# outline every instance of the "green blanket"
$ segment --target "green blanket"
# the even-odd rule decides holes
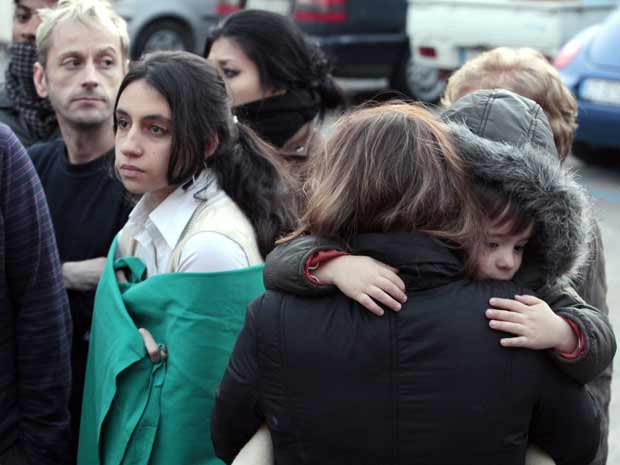
[[[106,267],[96,293],[80,430],[78,465],[175,465],[222,464],[214,455],[210,434],[210,421],[215,392],[244,321],[247,304],[264,290],[262,282],[262,266],[235,271],[214,273],[168,273],[144,279],[145,267],[139,259],[132,256],[115,260],[116,239],[110,250]],[[150,330],[157,342],[167,344],[168,361],[155,364],[148,359],[139,331],[140,326]],[[118,284],[114,271],[120,268],[128,269],[129,282]]]

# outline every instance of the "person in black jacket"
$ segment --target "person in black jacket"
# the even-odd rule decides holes
[[[360,310],[358,304],[339,293],[311,299],[269,291],[252,304],[217,395],[212,422],[212,437],[217,455],[228,464],[263,422],[269,425],[277,464],[451,464],[463,462],[481,464],[523,464],[528,438],[548,451],[557,464],[585,464],[595,454],[599,437],[599,413],[584,389],[553,368],[543,352],[502,349],[498,341],[506,335],[487,327],[484,313],[491,297],[510,297],[525,291],[507,281],[474,281],[466,277],[461,252],[476,242],[482,217],[472,196],[465,163],[457,154],[451,142],[493,152],[513,150],[513,147],[482,140],[463,128],[447,128],[422,109],[406,105],[394,105],[359,111],[341,120],[328,143],[328,149],[315,165],[307,210],[298,232],[343,240],[357,253],[365,253],[399,269],[410,295],[402,310],[380,318]],[[541,153],[541,172],[553,177],[560,166]]]

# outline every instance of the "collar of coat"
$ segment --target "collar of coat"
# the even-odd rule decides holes
[[[351,239],[350,245],[356,254],[367,255],[396,267],[408,290],[417,291],[434,288],[459,280],[465,276],[463,262],[456,251],[449,248],[441,242],[424,233],[412,232],[395,232],[397,233],[358,234]]]

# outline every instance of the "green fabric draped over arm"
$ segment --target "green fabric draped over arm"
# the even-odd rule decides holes
[[[247,304],[264,291],[261,266],[227,272],[207,273],[172,273],[153,276],[145,280],[145,266],[135,257],[115,258],[117,240],[111,246],[104,272],[96,293],[89,352],[80,431],[78,465],[185,465],[222,464],[214,455],[210,434],[210,422],[215,392],[244,321]],[[168,360],[155,364],[148,358],[138,327],[149,329],[157,342],[168,347]],[[118,283],[115,272],[125,268],[129,282]]]

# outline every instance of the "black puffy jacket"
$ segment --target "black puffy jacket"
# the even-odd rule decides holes
[[[479,465],[523,465],[528,438],[547,450],[558,465],[587,463],[595,454],[599,437],[599,420],[596,408],[584,388],[553,368],[544,352],[519,349],[507,350],[498,345],[502,334],[489,328],[484,315],[490,296],[510,297],[522,291],[509,282],[473,282],[464,278],[461,262],[447,248],[422,233],[359,235],[352,243],[354,249],[397,267],[407,282],[409,299],[399,313],[388,312],[381,319],[360,308],[356,303],[339,294],[316,298],[305,298],[269,291],[250,306],[246,321],[217,394],[212,424],[212,437],[217,455],[228,463],[265,420],[272,434],[276,463],[283,465],[364,465],[417,464],[426,465],[469,463]]]

